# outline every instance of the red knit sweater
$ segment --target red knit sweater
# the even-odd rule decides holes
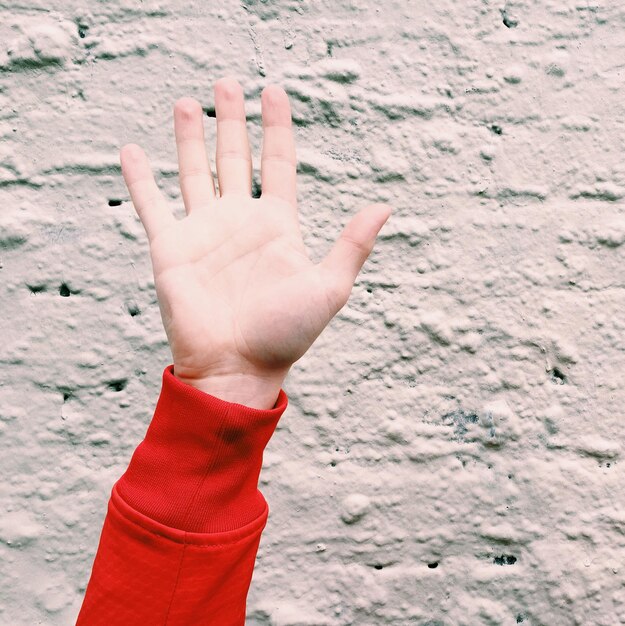
[[[184,383],[174,376],[172,363],[163,372],[161,392],[144,440],[137,446],[126,471],[113,486],[91,574],[76,626],[244,626],[247,596],[261,535],[268,517],[268,505],[258,488],[263,452],[288,404],[288,399],[282,388],[273,409],[262,410],[224,401]]]

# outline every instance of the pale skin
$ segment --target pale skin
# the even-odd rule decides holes
[[[263,136],[261,159],[261,198],[252,198],[252,160],[246,126],[243,89],[234,77],[223,77],[214,84],[217,135],[215,159],[217,182],[213,175],[206,148],[202,106],[189,96],[178,99],[174,106],[174,125],[179,167],[179,180],[186,216],[177,220],[156,182],[146,155],[137,144],[125,144],[120,151],[122,173],[134,206],[148,237],[156,291],[161,315],[171,350],[176,378],[218,398],[258,409],[273,409],[284,380],[292,364],[299,360],[349,298],[356,278],[374,246],[379,231],[390,216],[391,206],[374,202],[360,210],[344,228],[329,252],[318,264],[311,261],[301,237],[297,204],[295,146],[289,99],[282,87],[271,83],[261,93]]]

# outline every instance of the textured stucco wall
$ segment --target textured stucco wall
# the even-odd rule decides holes
[[[12,626],[73,624],[87,582],[112,485],[123,472],[152,415],[169,352],[154,291],[146,236],[125,191],[118,160],[119,146],[132,141],[143,145],[166,192],[182,217],[171,109],[176,98],[190,94],[211,108],[215,79],[233,73],[244,86],[256,167],[260,148],[260,90],[271,81],[284,85],[291,98],[300,166],[299,192],[302,233],[314,261],[323,257],[349,217],[367,202],[386,201],[395,208],[345,307],[291,372],[284,386],[291,403],[266,451],[260,487],[271,506],[248,599],[248,624],[283,626],[416,624],[422,626],[625,625],[624,316],[625,184],[625,8],[621,2],[573,0],[510,2],[488,0],[392,1],[91,1],[5,2],[0,10],[0,472],[0,624]],[[210,154],[214,156],[214,119],[206,118]]]

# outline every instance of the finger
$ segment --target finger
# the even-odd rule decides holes
[[[203,121],[203,111],[199,101],[189,97],[183,97],[176,101],[174,108],[174,124],[179,166],[179,180],[185,208],[187,215],[196,208],[206,206],[215,199],[216,195],[214,182],[206,150]]]
[[[150,242],[162,230],[172,226],[177,221],[168,206],[165,198],[155,181],[148,159],[142,148],[135,144],[126,144],[121,148],[120,157],[123,178],[128,189],[134,206],[140,218]]]
[[[243,193],[251,196],[252,170],[252,160],[247,132],[243,90],[238,82],[233,77],[225,77],[217,81],[214,86],[217,133],[216,164],[220,196],[229,193]]]
[[[262,119],[263,125],[263,142],[261,160],[261,179],[262,195],[270,195],[277,196],[297,207],[296,184],[296,157],[295,144],[292,127],[291,111],[288,97],[284,89],[276,85],[268,85],[261,94]]]
[[[354,283],[362,267],[373,249],[379,231],[387,220],[392,210],[388,205],[380,204],[371,204],[359,212],[346,226],[328,254],[318,265],[321,271],[325,273],[325,278],[328,289],[328,296],[335,313],[342,308],[349,298]]]

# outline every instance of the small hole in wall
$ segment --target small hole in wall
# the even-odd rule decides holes
[[[119,206],[122,204],[122,200],[118,199],[108,199],[108,206],[112,206],[111,207],[115,206]]]
[[[551,380],[556,384],[565,384],[566,380],[566,375],[557,367],[553,367],[549,372],[551,376]]]
[[[69,287],[64,283],[60,284],[59,293],[62,297],[69,297],[71,292],[70,291]]]
[[[431,562],[433,563],[428,563],[428,568],[433,569],[437,567],[438,567],[438,562]]]
[[[500,565],[509,564],[514,564],[517,560],[516,556],[510,555],[502,555],[498,557],[494,557],[493,563]]]
[[[203,107],[204,112],[207,116],[212,118],[216,118],[216,114],[215,107],[213,106]]]
[[[503,24],[508,28],[513,28],[517,27],[519,22],[518,21],[513,19],[508,16],[505,7],[504,9],[500,9]]]
[[[118,380],[114,380],[107,382],[107,384],[108,388],[113,390],[117,392],[121,391],[126,388],[128,381],[127,379],[116,379]]]

